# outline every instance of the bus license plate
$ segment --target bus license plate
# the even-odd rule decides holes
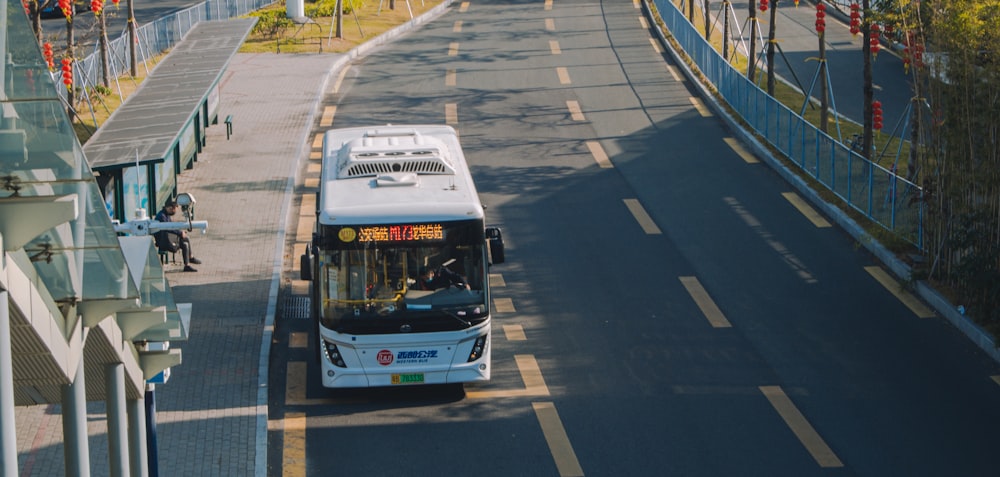
[[[424,382],[424,373],[412,373],[408,374],[391,374],[391,382],[393,385],[404,384],[418,384]]]

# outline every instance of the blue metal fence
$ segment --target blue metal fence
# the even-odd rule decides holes
[[[665,27],[710,83],[714,85],[725,102],[766,142],[784,155],[804,172],[821,183],[854,209],[901,238],[919,247],[923,246],[922,218],[923,212],[922,189],[886,168],[866,159],[825,133],[762,90],[727,62],[704,38],[670,0],[653,0]]]

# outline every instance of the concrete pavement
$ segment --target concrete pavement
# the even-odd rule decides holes
[[[196,219],[209,221],[209,233],[192,235],[193,254],[204,262],[197,273],[182,273],[179,266],[168,266],[166,270],[176,301],[194,304],[189,342],[173,343],[183,350],[183,364],[173,368],[170,380],[155,390],[160,475],[262,475],[266,446],[266,373],[259,372],[265,364],[278,294],[284,227],[299,159],[309,151],[307,137],[313,125],[314,110],[333,67],[346,55],[324,54],[305,55],[237,54],[221,84],[221,115],[233,114],[234,134],[228,142],[224,125],[208,128],[207,146],[192,169],[179,176],[179,192],[190,192],[196,197]],[[58,476],[64,473],[60,406],[17,408],[18,461],[22,476]],[[92,475],[109,475],[104,403],[93,402],[88,404]]]

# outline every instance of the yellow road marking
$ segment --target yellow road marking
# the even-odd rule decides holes
[[[286,379],[285,402],[286,406],[305,406],[339,404],[356,404],[368,402],[360,399],[314,398],[306,398],[307,374],[307,363],[302,361],[288,361],[286,369]]]
[[[336,94],[339,90],[346,75],[348,68],[344,67],[339,73],[338,76],[333,85],[330,91],[331,94]]]
[[[312,160],[321,160],[322,158],[322,151],[310,151],[309,159]]]
[[[549,43],[551,54],[556,55],[562,54],[561,53],[561,49],[558,41],[554,40],[550,40]]]
[[[311,241],[315,223],[315,215],[310,216],[300,216],[298,221],[296,233],[296,241],[305,243]]]
[[[622,199],[626,206],[640,225],[646,234],[650,234],[657,235],[662,233],[656,224],[654,220],[650,217],[641,204],[637,199]]]
[[[648,22],[644,16],[640,16],[638,17],[641,27],[644,29],[649,29],[649,25]]]
[[[309,294],[309,292],[311,281],[299,280],[297,274],[290,280],[291,294],[294,296],[305,296]],[[293,243],[293,257],[300,257],[305,251],[308,243],[300,242]],[[290,347],[296,347],[296,338],[294,335],[290,337]],[[309,335],[305,332],[305,339]],[[303,344],[304,348],[308,344]]]
[[[320,174],[322,169],[322,165],[317,163],[308,163],[307,166],[307,170],[306,172],[310,174]]]
[[[561,477],[582,477],[584,474],[553,403],[549,402],[538,402],[532,404],[546,440]]]
[[[491,288],[502,287],[506,287],[505,281],[502,274],[496,273],[490,273],[489,276],[490,284]]]
[[[470,3],[471,2],[465,1],[460,4],[459,12],[465,12],[468,10]]]
[[[728,146],[748,164],[754,164],[759,163],[759,160],[743,147],[743,146],[736,138],[730,137],[722,138]]]
[[[679,279],[699,308],[714,328],[730,328],[731,324],[695,276],[681,276]]]
[[[449,46],[448,56],[458,56],[459,44],[458,42],[451,42]]]
[[[552,0],[545,0],[544,5],[544,10],[551,10],[552,8],[552,4],[553,4]]]
[[[826,228],[831,227],[831,224],[803,200],[799,195],[792,192],[786,192],[781,195],[787,200],[809,220],[818,228]]]
[[[305,446],[306,442],[306,418],[305,413],[299,412],[290,412],[285,414],[284,423],[284,436],[282,477],[304,477],[306,473]]]
[[[446,124],[452,125],[456,125],[458,123],[457,108],[457,104],[453,103],[447,103],[445,106],[445,110]]]
[[[702,117],[711,117],[712,115],[711,111],[706,107],[701,99],[696,97],[689,97],[689,99],[692,104]]]
[[[550,18],[546,18],[548,19],[545,19],[545,26],[546,30],[550,31],[554,31],[555,29],[555,24],[554,19]]]
[[[654,39],[653,38],[649,38],[649,40],[654,50],[657,54],[661,54],[663,51],[661,47],[658,42]]]
[[[779,386],[759,386],[760,390],[811,455],[821,467],[843,467],[842,463]]]
[[[328,127],[332,126],[334,117],[337,109],[337,105],[325,107],[320,121],[320,127]]]
[[[316,198],[315,194],[301,194],[300,211],[300,216],[314,216],[316,211]]]
[[[679,74],[674,67],[668,64],[666,68],[675,81],[679,82],[683,82],[683,79]]]
[[[460,20],[455,22],[453,28],[453,32],[461,32],[462,30],[462,26],[463,22]]]
[[[935,316],[934,312],[926,306],[911,294],[902,289],[902,286],[885,271],[881,267],[875,266],[868,266],[864,269],[870,274],[891,293],[920,318],[931,318]]]
[[[501,398],[535,396],[549,396],[550,394],[539,367],[533,355],[515,355],[515,361],[522,379],[526,386],[522,389],[472,391],[466,393],[467,398],[481,399],[484,398]]]
[[[568,100],[566,103],[569,111],[571,115],[571,119],[575,121],[584,121],[585,118],[578,102],[574,100]]]
[[[306,348],[308,340],[308,332],[291,332],[289,340],[289,348]]]
[[[516,312],[511,298],[494,298],[494,308],[497,312],[502,313],[512,313]]]
[[[522,325],[503,325],[503,329],[506,337],[508,341],[526,341],[526,336],[523,329]]]
[[[636,10],[637,9],[641,8],[641,4],[640,0],[633,0],[633,6]]]
[[[446,86],[455,86],[456,84],[456,71],[452,69],[448,69],[446,73]]]
[[[286,379],[285,402],[288,405],[313,404],[306,397],[307,363],[300,361],[288,361],[286,368]],[[323,402],[320,399],[315,401]]]
[[[563,67],[557,67],[557,74],[561,85],[562,84],[571,84],[571,82],[567,68]]]
[[[318,188],[319,184],[319,178],[305,178],[303,182],[304,182],[304,187],[310,189],[314,189]]]
[[[601,169],[602,168],[614,168],[603,148],[598,141],[586,141],[586,146]]]
[[[312,143],[312,149],[318,149],[322,150],[324,135],[324,133],[317,133],[314,137],[314,139]]]

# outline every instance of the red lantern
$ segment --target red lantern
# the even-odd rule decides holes
[[[821,3],[816,3],[816,19],[815,26],[817,33],[822,34],[825,30],[825,4]]]
[[[62,11],[67,21],[71,21],[71,18],[73,13],[73,9],[72,0],[58,0],[58,6]]]
[[[768,8],[768,0],[760,0],[759,5],[759,7],[760,11],[765,12]]]
[[[95,15],[100,15],[103,9],[103,0],[92,0],[90,6]]]
[[[23,6],[25,10],[26,15],[31,16],[31,0],[23,0]]]
[[[112,0],[113,5],[117,8],[118,8],[120,0]]]
[[[872,119],[873,129],[876,130],[881,131],[883,127],[883,117],[882,106],[880,101],[876,100],[872,102]]]
[[[54,56],[52,47],[51,43],[47,42],[43,44],[43,55],[46,62],[47,66],[50,71],[54,70]]]
[[[860,17],[860,6],[856,3],[852,3],[850,6],[850,31],[852,35],[857,35],[860,31],[860,26],[861,22]]]
[[[880,28],[877,23],[873,23],[870,27],[870,50],[873,55],[877,55],[880,50],[880,42],[879,38],[880,34]]]
[[[67,90],[71,91],[73,82],[72,64],[72,60],[69,58],[62,58],[62,73],[63,83],[67,88]]]

